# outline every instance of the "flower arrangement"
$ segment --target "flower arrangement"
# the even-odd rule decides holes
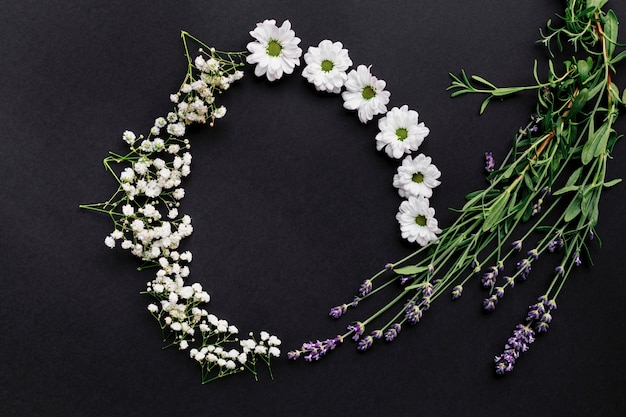
[[[263,330],[257,336],[251,331],[245,339],[240,338],[237,327],[209,312],[205,306],[211,299],[200,283],[188,284],[192,254],[190,250],[179,251],[181,241],[192,234],[191,216],[179,212],[185,192],[181,182],[191,174],[191,142],[184,138],[187,127],[192,124],[213,124],[226,115],[226,107],[216,104],[216,98],[244,75],[242,68],[246,63],[255,65],[254,74],[273,82],[294,71],[300,64],[302,50],[288,20],[277,26],[275,20],[265,20],[249,33],[255,40],[247,45],[248,52],[223,52],[209,46],[185,31],[181,32],[187,63],[187,74],[178,91],[169,97],[175,108],[164,116],[156,118],[153,125],[145,135],[138,135],[128,129],[121,135],[129,150],[126,154],[111,152],[104,160],[104,166],[114,177],[118,185],[116,192],[105,203],[83,204],[81,208],[108,214],[115,228],[103,241],[111,250],[118,245],[143,261],[139,269],[156,268],[156,277],[148,283],[144,293],[155,300],[148,305],[148,311],[159,323],[166,346],[175,346],[201,365],[203,383],[248,369],[257,378],[256,363],[261,362],[270,367],[271,358],[280,356],[281,339]],[[370,74],[370,68],[362,65],[348,73],[352,61],[342,43],[324,40],[316,47],[310,47],[304,55],[306,65],[301,74],[318,90],[342,95],[345,109],[356,110],[361,122],[366,123],[377,114],[386,114],[379,122],[380,132],[376,139],[376,147],[396,159],[417,150],[429,132],[414,110],[409,110],[407,105],[387,111],[390,93],[384,89],[386,83]],[[407,155],[393,180],[401,195],[407,198],[397,215],[404,238],[424,245],[435,238],[440,231],[428,202],[440,174],[429,158],[422,154],[413,159]],[[196,42],[200,47],[195,58],[190,51],[189,42]]]
[[[264,331],[241,338],[237,327],[204,308],[211,298],[199,283],[188,284],[192,252],[179,250],[181,241],[193,233],[190,215],[179,213],[185,193],[182,182],[191,172],[190,141],[184,137],[189,124],[212,124],[226,115],[226,108],[216,103],[216,98],[242,76],[244,64],[254,65],[254,74],[272,83],[295,71],[302,55],[306,64],[301,75],[319,91],[341,95],[344,109],[355,111],[361,123],[367,123],[379,115],[375,147],[393,159],[403,158],[391,182],[403,199],[396,215],[402,237],[421,247],[398,262],[390,263],[360,285],[354,298],[330,309],[329,315],[336,320],[391,286],[397,293],[372,315],[349,323],[345,333],[322,341],[308,342],[287,354],[292,359],[318,360],[350,337],[361,352],[370,349],[376,340],[394,341],[405,327],[418,323],[436,299],[447,293],[457,300],[470,280],[477,280],[488,291],[481,305],[490,312],[515,285],[529,277],[533,265],[549,253],[559,253],[562,259],[545,291],[529,309],[525,322],[519,324],[495,360],[495,370],[499,375],[512,370],[518,357],[534,342],[537,334],[548,331],[560,292],[573,269],[588,260],[587,245],[595,238],[599,215],[598,204],[602,190],[620,182],[606,179],[606,164],[618,136],[613,127],[618,115],[618,107],[626,102],[611,79],[614,64],[626,57],[626,51],[615,55],[618,23],[613,11],[602,11],[607,0],[568,0],[563,28],[550,25],[541,42],[562,52],[564,40],[585,57],[564,60],[562,69],[550,61],[548,79],[541,81],[535,64],[535,86],[500,88],[479,76],[452,75],[452,97],[472,93],[487,94],[480,110],[481,114],[492,100],[531,90],[537,93],[537,111],[515,138],[513,147],[497,168],[493,153],[485,152],[488,187],[469,194],[455,222],[441,231],[429,200],[442,175],[428,155],[412,155],[431,132],[407,104],[387,109],[391,96],[384,81],[371,74],[371,66],[359,65],[350,71],[353,62],[343,44],[325,39],[303,53],[289,20],[278,26],[273,19],[258,23],[245,52],[220,52],[186,32],[181,32],[188,72],[178,91],[169,97],[175,108],[157,119],[145,135],[126,130],[121,137],[130,149],[126,154],[111,152],[103,163],[119,186],[108,201],[80,207],[109,215],[115,228],[105,239],[105,246],[126,249],[143,261],[139,269],[156,268],[156,274],[143,293],[153,298],[147,309],[160,325],[165,344],[187,352],[202,368],[202,383],[247,370],[257,377],[257,362],[270,366],[271,359],[280,356],[281,339]],[[198,55],[191,55],[189,42],[199,44]]]
[[[409,214],[421,213],[413,221],[429,224],[428,208],[421,198],[410,196],[398,213],[403,235],[426,245],[397,262],[391,263],[361,284],[354,298],[330,309],[330,317],[338,319],[365,302],[373,303],[382,289],[391,286],[398,289],[374,314],[352,321],[344,333],[332,338],[305,343],[288,354],[293,359],[318,360],[350,337],[361,352],[370,349],[376,340],[394,341],[402,329],[420,322],[435,300],[447,294],[457,300],[470,281],[479,281],[487,292],[481,304],[485,310],[492,311],[515,286],[529,278],[533,266],[551,253],[559,257],[560,263],[554,270],[544,291],[529,308],[525,320],[517,326],[499,354],[494,357],[495,372],[500,375],[512,371],[521,353],[526,351],[539,334],[548,331],[557,305],[557,299],[571,273],[584,262],[591,263],[588,248],[592,241],[599,241],[596,231],[599,215],[598,206],[602,191],[619,183],[620,179],[606,179],[606,169],[614,145],[620,137],[614,129],[619,107],[626,104],[626,92],[621,94],[611,77],[616,65],[626,57],[626,50],[616,54],[618,21],[613,11],[604,11],[607,0],[568,0],[561,27],[548,22],[548,33],[542,35],[541,43],[547,47],[552,57],[547,78],[541,81],[535,64],[533,73],[537,84],[521,87],[498,87],[480,76],[451,75],[452,97],[468,94],[482,94],[486,96],[480,108],[481,114],[491,101],[524,92],[534,92],[537,96],[537,108],[527,125],[516,135],[512,148],[497,168],[493,154],[485,152],[488,187],[468,194],[455,222],[443,230],[437,239],[420,239],[425,235],[414,232]],[[407,180],[409,175],[400,168],[394,182],[411,184],[403,192],[408,193],[417,188]],[[425,158],[404,161],[401,168],[426,163]],[[553,47],[565,56],[561,65],[554,62]],[[425,168],[420,168],[426,183],[437,179]]]

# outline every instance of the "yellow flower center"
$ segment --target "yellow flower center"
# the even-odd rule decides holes
[[[418,183],[422,183],[424,178],[424,175],[420,172],[416,172],[418,173],[413,174],[412,179],[413,182]]]
[[[415,218],[415,223],[420,226],[426,226],[426,217],[422,215],[420,215]]]

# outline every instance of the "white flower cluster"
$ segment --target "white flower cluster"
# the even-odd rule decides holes
[[[106,168],[117,177],[119,185],[118,191],[109,201],[98,206],[98,210],[109,213],[114,220],[114,231],[105,238],[105,244],[112,249],[119,243],[121,248],[129,251],[150,266],[158,267],[155,278],[147,284],[146,294],[153,296],[156,301],[148,305],[148,310],[158,321],[164,333],[164,339],[181,350],[189,350],[190,356],[202,365],[204,381],[249,369],[256,375],[254,365],[259,358],[269,365],[270,358],[280,356],[280,339],[262,331],[258,344],[253,338],[238,341],[238,328],[201,307],[210,301],[210,296],[199,283],[185,284],[190,274],[191,251],[179,251],[181,241],[193,233],[190,215],[179,213],[180,203],[186,194],[181,181],[191,173],[191,157],[189,140],[184,138],[187,125],[194,123],[211,123],[224,116],[226,109],[215,104],[215,95],[229,88],[232,83],[242,77],[243,72],[237,69],[244,63],[234,61],[229,54],[217,54],[211,47],[207,53],[201,49],[202,54],[189,61],[189,69],[186,78],[178,92],[169,96],[176,108],[164,117],[157,118],[146,137],[125,130],[121,138],[131,148],[128,155],[111,154],[105,161]],[[117,175],[111,166],[111,162],[131,164]]]
[[[440,232],[434,211],[429,202],[433,189],[439,185],[440,172],[427,156],[420,154],[414,158],[408,154],[417,150],[430,132],[423,122],[418,121],[418,113],[405,105],[387,110],[391,92],[386,91],[386,82],[371,74],[370,67],[361,65],[347,73],[352,64],[348,51],[341,42],[322,40],[317,47],[309,47],[304,56],[306,65],[301,74],[319,91],[341,94],[344,108],[357,111],[360,122],[367,123],[377,115],[384,115],[378,120],[379,133],[375,136],[377,150],[384,150],[388,156],[397,159],[406,156],[393,179],[393,183],[401,196],[407,199],[401,203],[396,219],[399,223],[402,237],[409,241],[424,245],[436,240]],[[248,44],[248,49],[252,54],[248,56],[247,63],[256,64],[255,73],[259,77],[265,74],[271,82],[279,78],[284,74],[291,74],[300,61],[301,50],[297,46],[300,42],[287,20],[278,28],[275,20],[264,20],[250,34],[257,40]]]

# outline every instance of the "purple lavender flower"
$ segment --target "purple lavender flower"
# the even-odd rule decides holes
[[[452,291],[452,299],[455,300],[461,297],[463,289],[462,285],[458,285],[454,287]]]
[[[422,289],[422,293],[424,297],[429,297],[432,295],[434,288],[433,284],[429,282],[427,283],[426,283]]]
[[[481,280],[482,284],[485,288],[490,288],[494,286],[496,281],[496,275],[491,271],[483,274],[483,276]]]
[[[372,345],[373,344],[373,340],[372,336],[367,336],[358,341],[357,349],[360,351],[365,351],[369,349]]]
[[[550,311],[551,310],[557,309],[557,305],[555,300],[553,299],[552,299],[547,302],[547,305]]]
[[[514,288],[515,284],[515,280],[514,277],[506,276],[505,275],[504,279],[508,285],[512,288]]]
[[[400,284],[403,285],[404,285],[408,282],[412,280],[417,276],[414,275],[405,275],[400,277]]]
[[[492,152],[485,152],[485,161],[486,159],[485,165],[485,169],[487,173],[494,171],[495,167],[495,161],[493,157]]]
[[[409,303],[408,303],[405,309],[405,318],[412,324],[416,324],[421,320],[423,313],[419,306],[415,305],[415,304],[411,302]]]
[[[539,256],[538,251],[536,248],[529,251],[527,252],[528,256],[534,258],[536,260],[537,260]]]
[[[347,330],[355,332],[352,338],[355,341],[359,340],[360,336],[364,333],[365,327],[361,322],[356,322],[347,326]]]
[[[548,246],[548,250],[551,252],[555,252],[561,250],[563,247],[563,242],[564,244],[562,237],[558,236],[554,239],[554,240],[550,242]]]
[[[352,303],[349,305],[352,307],[357,307],[361,299],[360,298],[355,296]]]
[[[576,266],[580,266],[582,263],[582,259],[581,261],[580,254],[578,253],[576,253],[574,257],[574,263]]]
[[[381,339],[383,336],[383,331],[379,329],[378,329],[371,332],[371,336],[375,339]]]
[[[517,269],[521,271],[521,275],[520,276],[522,280],[526,280],[531,271],[531,262],[527,259],[523,259],[523,260],[517,263]]]
[[[535,324],[535,329],[537,332],[538,333],[547,332],[549,327],[549,324],[545,322],[541,321]]]
[[[401,330],[401,325],[397,323],[394,323],[389,327],[385,333],[385,340],[388,342],[392,342],[397,337]]]
[[[515,250],[520,251],[522,247],[522,242],[521,240],[517,240],[513,242],[512,245]]]
[[[498,299],[496,295],[495,294],[483,300],[483,308],[488,311],[492,311],[495,310]]]
[[[364,297],[371,292],[373,287],[372,284],[371,280],[367,279],[361,285],[359,289],[359,296]]]
[[[504,296],[505,288],[501,286],[495,288],[496,292],[496,296],[499,298],[502,298]]]
[[[509,338],[502,354],[494,357],[495,367],[495,372],[500,375],[513,370],[516,361],[519,357],[520,353],[529,350],[529,345],[533,343],[535,339],[535,332],[529,327],[521,324],[516,326],[513,336]]]
[[[310,362],[318,360],[330,351],[335,349],[339,344],[343,342],[343,336],[337,336],[334,338],[322,341],[310,342],[305,342],[299,350],[288,352],[288,359],[295,360],[304,354],[305,361]]]
[[[384,268],[389,271],[390,270],[392,269],[394,265],[392,263],[389,263],[385,264]]]
[[[564,273],[564,268],[560,265],[555,268],[555,273],[558,275],[563,275]]]
[[[331,308],[330,313],[329,311],[329,316],[335,319],[336,319],[342,316],[347,311],[347,307],[349,307],[345,304],[342,304],[342,305]]]

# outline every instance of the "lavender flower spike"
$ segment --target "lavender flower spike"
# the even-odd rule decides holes
[[[513,370],[516,361],[519,357],[520,353],[528,350],[530,344],[534,343],[535,337],[535,333],[529,326],[519,324],[516,328],[512,337],[508,339],[508,341],[502,354],[495,357],[494,360],[496,373],[500,375]]]
[[[401,325],[397,323],[394,323],[389,327],[385,333],[385,340],[388,342],[392,342],[397,337],[401,330]]]
[[[495,167],[495,160],[494,160],[492,152],[485,152],[485,169],[487,173],[494,171]]]
[[[360,336],[364,333],[365,327],[361,322],[355,322],[347,327],[347,330],[355,332],[352,338],[355,341],[359,340]]]
[[[331,308],[331,309],[328,315],[334,319],[336,319],[342,316],[347,310],[347,306],[346,304],[342,304],[342,305]]]
[[[371,292],[373,287],[372,284],[371,280],[367,279],[361,285],[359,289],[359,296],[364,297]]]

